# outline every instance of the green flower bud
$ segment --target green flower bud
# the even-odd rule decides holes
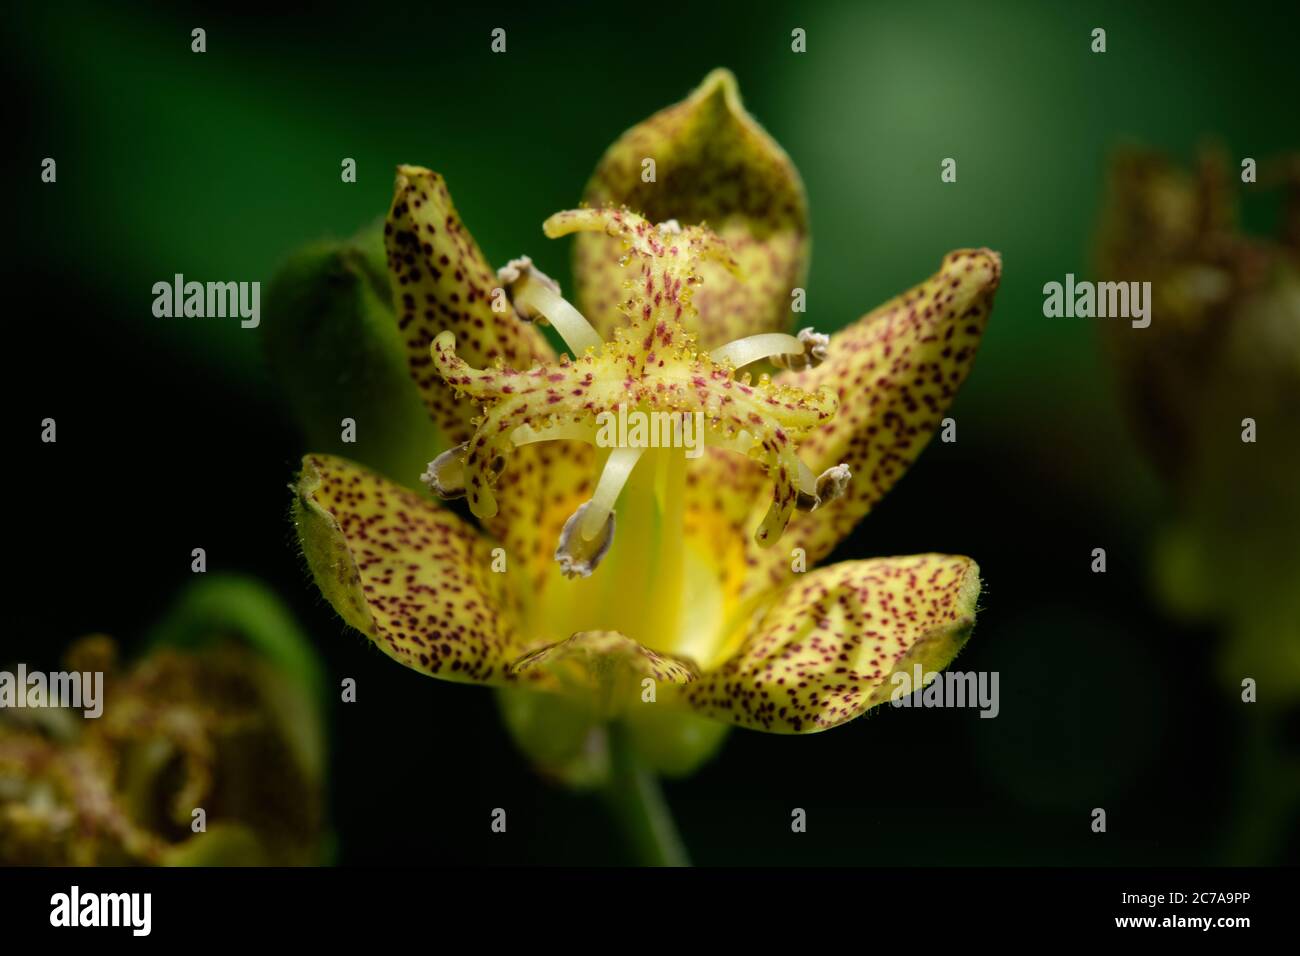
[[[444,447],[438,431],[423,409],[408,369],[408,360],[393,313],[381,229],[376,225],[348,242],[321,242],[300,250],[287,261],[270,284],[261,330],[271,370],[303,435],[304,449],[333,453],[355,460],[406,484],[414,484],[427,462]]]

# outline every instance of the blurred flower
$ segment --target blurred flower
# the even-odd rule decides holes
[[[1157,585],[1168,608],[1187,618],[1215,622],[1227,632],[1220,658],[1220,676],[1233,693],[1245,694],[1245,681],[1255,682],[1255,701],[1243,722],[1238,822],[1225,837],[1227,859],[1238,864],[1276,861],[1300,801],[1300,768],[1288,728],[1300,703],[1300,402],[1300,155],[1259,165],[1260,182],[1245,189],[1281,186],[1286,190],[1278,241],[1248,236],[1238,228],[1237,192],[1222,153],[1205,149],[1193,174],[1153,153],[1130,151],[1114,163],[1099,245],[1098,266],[1103,279],[1151,280],[1153,301],[1151,326],[1137,331],[1112,322],[1105,331],[1123,391],[1143,448],[1174,494],[1175,513],[1156,544],[1154,566]]]
[[[419,167],[401,166],[385,231],[396,321],[419,394],[447,444],[422,477],[440,497],[464,499],[478,526],[416,492],[348,460],[319,453],[305,457],[294,510],[300,539],[318,585],[341,615],[396,661],[433,677],[501,688],[504,715],[518,742],[544,771],[573,785],[603,783],[609,770],[608,727],[628,743],[639,764],[673,775],[688,772],[715,750],[729,724],[778,733],[810,733],[842,724],[889,697],[893,671],[944,668],[971,632],[980,583],[970,558],[934,554],[847,562],[808,572],[867,513],[921,451],[972,364],[1000,277],[1000,258],[986,249],[952,252],[934,276],[828,339],[810,330],[788,335],[792,296],[807,271],[807,212],[802,184],[788,157],[743,109],[732,74],[718,69],[687,99],[626,132],[601,159],[580,210],[557,213],[543,225],[548,237],[575,234],[576,309],[526,256],[494,273],[456,213],[442,176]],[[679,448],[596,447],[601,413],[635,411],[704,415],[706,452],[690,461]],[[538,326],[549,326],[573,354],[557,354]]]
[[[215,577],[193,588],[155,634],[154,648],[128,670],[118,667],[116,643],[101,634],[80,640],[66,653],[65,670],[104,673],[103,714],[95,719],[67,709],[0,710],[0,860],[12,864],[69,865],[296,865],[322,862],[323,812],[323,744],[315,694],[320,689],[312,660],[287,668],[307,647],[274,598],[255,582]],[[204,832],[194,832],[195,810],[203,810]]]
[[[1131,329],[1118,322],[1106,326],[1109,350],[1142,445],[1176,496],[1177,517],[1158,547],[1158,573],[1163,592],[1173,607],[1192,615],[1229,620],[1235,633],[1225,657],[1225,671],[1233,682],[1267,673],[1273,698],[1300,696],[1300,463],[1300,157],[1260,167],[1262,188],[1272,180],[1288,189],[1278,241],[1252,237],[1238,229],[1236,191],[1221,153],[1206,149],[1192,175],[1154,154],[1134,151],[1120,156],[1113,167],[1097,263],[1103,278],[1152,281],[1153,319],[1148,329]]]

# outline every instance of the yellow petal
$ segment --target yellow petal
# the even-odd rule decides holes
[[[498,358],[508,368],[528,369],[536,364],[553,361],[557,357],[535,326],[518,318],[505,294],[497,298],[503,311],[493,311],[492,300],[499,281],[458,216],[442,176],[425,169],[407,166],[399,167],[395,197],[385,230],[394,306],[412,375],[432,416],[453,445],[469,439],[475,431],[470,419],[482,413],[482,404],[456,395],[433,364],[430,346],[437,334],[448,329],[455,335],[459,356],[475,367],[490,368]],[[585,481],[591,468],[586,451],[569,451],[580,467],[551,461],[561,455],[538,446],[519,450],[519,458],[497,482],[498,513],[482,520],[489,533],[505,547],[508,557],[541,575],[549,562],[559,527],[542,526],[541,503],[556,495],[554,485],[580,474]],[[404,483],[413,485],[417,476],[412,473]],[[430,448],[430,459],[438,449]]]
[[[749,595],[791,580],[791,548],[804,548],[808,568],[827,555],[904,473],[927,443],[972,366],[1002,273],[999,254],[984,249],[955,251],[946,256],[938,274],[882,306],[832,337],[827,361],[815,368],[778,375],[775,381],[808,390],[831,386],[840,398],[836,417],[811,433],[798,450],[814,475],[840,463],[847,465],[852,475],[843,496],[813,511],[795,513],[779,546],[765,553],[751,546],[750,555],[761,571],[746,581]],[[761,482],[756,471],[748,470],[739,477]]]
[[[316,455],[305,457],[293,511],[299,537],[317,584],[341,616],[396,661],[423,673],[455,682],[510,684],[509,664],[518,654],[508,616],[501,610],[504,575],[492,572],[491,544],[458,517],[422,497],[354,463],[334,457]]]
[[[805,574],[781,592],[752,633],[747,636],[732,657],[681,691],[686,701],[702,715],[755,729],[778,733],[812,733],[840,725],[891,697],[891,675],[920,664],[924,671],[937,671],[948,665],[968,637],[974,621],[980,585],[977,566],[970,558],[934,554],[845,562]]]
[[[499,511],[495,517],[486,521],[509,556],[507,576],[514,585],[511,590],[516,610],[516,619],[525,620],[535,612],[544,588],[552,582],[556,568],[555,549],[565,522],[581,504],[592,496],[597,472],[595,449],[582,441],[542,441],[518,447],[496,487]]]
[[[457,214],[442,176],[421,167],[401,166],[398,170],[394,198],[384,230],[393,303],[413,378],[435,422],[452,445],[465,441],[474,433],[469,420],[479,413],[472,402],[457,401],[431,362],[430,345],[440,331],[453,331],[461,357],[476,367],[488,367],[499,359],[508,367],[526,369],[537,362],[554,360],[554,353],[536,327],[518,319],[504,295],[496,298],[503,311],[493,311],[493,291],[501,284]]]
[[[718,586],[724,605],[729,609],[738,600],[747,579],[753,576],[746,550],[755,550],[750,519],[762,497],[767,477],[760,463],[750,457],[719,448],[711,447],[686,469],[684,533],[695,551],[704,557],[718,577]],[[779,543],[772,551],[760,551],[762,555],[788,553],[783,545]]]
[[[695,666],[689,661],[655,651],[620,633],[611,631],[586,631],[529,653],[513,664],[512,672],[534,679],[535,687],[591,698],[599,716],[612,717],[632,707],[653,706],[642,701],[649,680],[653,685],[657,696],[659,685],[688,684],[698,676]]]
[[[807,205],[803,185],[789,157],[743,108],[734,76],[725,69],[714,70],[686,100],[665,109],[625,132],[601,157],[583,198],[590,206],[625,205],[657,223],[675,219],[684,226],[706,223],[727,242],[739,268],[734,276],[718,263],[704,263],[700,269],[703,282],[694,302],[699,314],[683,320],[706,350],[753,333],[785,330],[790,322],[791,289],[803,285],[809,249]],[[618,240],[598,235],[582,235],[575,248],[575,276],[579,308],[606,339],[621,321],[615,307],[621,302],[624,276],[618,266],[620,254]],[[654,160],[654,182],[648,182],[647,160]]]

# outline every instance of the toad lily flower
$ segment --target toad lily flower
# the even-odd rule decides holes
[[[1220,148],[1204,148],[1190,171],[1155,151],[1131,149],[1115,157],[1095,256],[1101,278],[1151,281],[1153,322],[1146,330],[1106,330],[1108,350],[1141,448],[1168,486],[1174,505],[1153,549],[1154,582],[1166,607],[1180,617],[1223,627],[1218,670],[1221,681],[1235,696],[1247,676],[1259,682],[1259,716],[1243,724],[1243,800],[1238,818],[1248,822],[1226,836],[1232,863],[1274,863],[1300,808],[1300,771],[1291,730],[1300,693],[1300,501],[1295,489],[1300,478],[1300,154],[1261,159],[1258,185],[1240,186]],[[1238,225],[1238,193],[1282,189],[1277,236],[1250,234]]]
[[[790,160],[742,108],[732,75],[716,70],[691,96],[625,133],[600,161],[581,208],[557,213],[542,225],[547,238],[575,236],[576,305],[525,256],[494,272],[458,216],[441,175],[403,165],[384,231],[395,318],[418,391],[449,446],[401,484],[337,456],[308,455],[296,488],[295,521],[314,579],[339,613],[393,659],[431,677],[502,688],[506,722],[540,768],[574,785],[599,782],[608,768],[606,728],[612,727],[641,764],[666,773],[686,773],[714,750],[728,724],[787,735],[839,726],[890,697],[894,672],[943,669],[971,632],[980,584],[972,559],[938,554],[852,561],[805,572],[851,530],[918,455],[971,366],[1000,277],[1000,257],[985,249],[949,253],[937,274],[835,335],[786,334],[792,290],[804,280],[808,245],[804,189]],[[701,423],[697,451],[666,441],[613,440],[611,422],[639,415],[653,422]],[[477,525],[411,487],[418,476],[441,498],[463,498]],[[660,182],[642,181],[642,157],[656,158]],[[541,328],[545,326],[567,347],[557,355]]]
[[[1115,157],[1098,244],[1097,265],[1102,278],[1151,281],[1154,321],[1148,330],[1107,330],[1109,351],[1141,446],[1176,498],[1176,515],[1156,548],[1157,583],[1170,608],[1189,617],[1221,620],[1233,630],[1222,671],[1233,687],[1246,675],[1269,674],[1271,704],[1300,699],[1300,501],[1295,491],[1300,469],[1300,155],[1261,161],[1259,188],[1282,187],[1278,236],[1252,235],[1239,227],[1237,191],[1227,161],[1219,149],[1205,148],[1190,171],[1157,153],[1133,149]]]
[[[82,638],[70,647],[63,667],[96,688],[97,713],[74,707],[0,707],[0,861],[6,864],[98,866],[153,865],[314,865],[326,858],[324,735],[320,713],[319,665],[307,641],[275,594],[253,579],[202,575],[148,636],[148,652],[128,666],[118,665],[117,644],[104,634]]]

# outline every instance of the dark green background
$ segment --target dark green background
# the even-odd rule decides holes
[[[798,739],[735,732],[717,761],[667,792],[698,863],[1180,863],[1294,860],[1296,832],[1257,834],[1239,781],[1251,714],[1212,670],[1218,634],[1173,626],[1150,600],[1146,548],[1168,505],[1130,440],[1089,320],[1043,318],[1042,283],[1086,272],[1108,153],[1125,141],[1163,147],[1185,160],[1207,135],[1258,159],[1297,146],[1294,23],[1283,5],[938,3],[537,5],[529,11],[356,4],[218,13],[183,4],[42,7],[11,12],[3,43],[19,134],[11,146],[7,259],[18,294],[6,328],[10,553],[15,557],[1,657],[50,666],[76,634],[105,630],[130,642],[189,579],[190,548],[206,547],[211,568],[254,572],[278,587],[317,640],[332,680],[357,677],[360,702],[333,710],[332,812],[343,862],[602,861],[618,857],[596,803],[539,784],[504,735],[490,693],[406,672],[344,628],[315,592],[292,548],[287,486],[303,450],[280,407],[255,334],[234,320],[154,319],[151,284],[173,276],[266,281],[291,249],[308,240],[346,236],[387,209],[396,163],[428,165],[445,174],[464,218],[494,263],[526,251],[564,281],[570,247],[541,237],[541,220],[575,203],[599,154],[624,128],[683,96],[715,65],[732,68],[748,106],[800,167],[809,193],[814,235],[808,319],[822,329],[838,327],[931,273],[947,250],[970,245],[999,249],[1006,271],[979,361],[955,406],[959,442],[934,445],[835,557],[944,551],[975,556],[986,579],[983,614],[960,668],[1001,672],[1002,716],[980,721],[973,711],[882,711],[831,733]],[[509,808],[509,837],[489,834],[489,809]],[[58,445],[38,444],[38,422],[57,418]],[[808,809],[808,834],[790,834],[790,808]],[[1090,573],[1090,550],[1107,547],[1110,573]],[[58,159],[58,185],[38,181],[43,157]],[[494,26],[508,30],[508,54],[488,52]],[[958,183],[940,184],[939,161],[957,158]],[[207,29],[208,53],[190,53],[190,29]],[[359,182],[340,183],[341,158],[357,159]],[[1108,810],[1109,833],[1091,834],[1089,812]],[[1108,30],[1108,53],[1089,52],[1094,26]],[[808,53],[789,51],[793,27],[807,30]]]

